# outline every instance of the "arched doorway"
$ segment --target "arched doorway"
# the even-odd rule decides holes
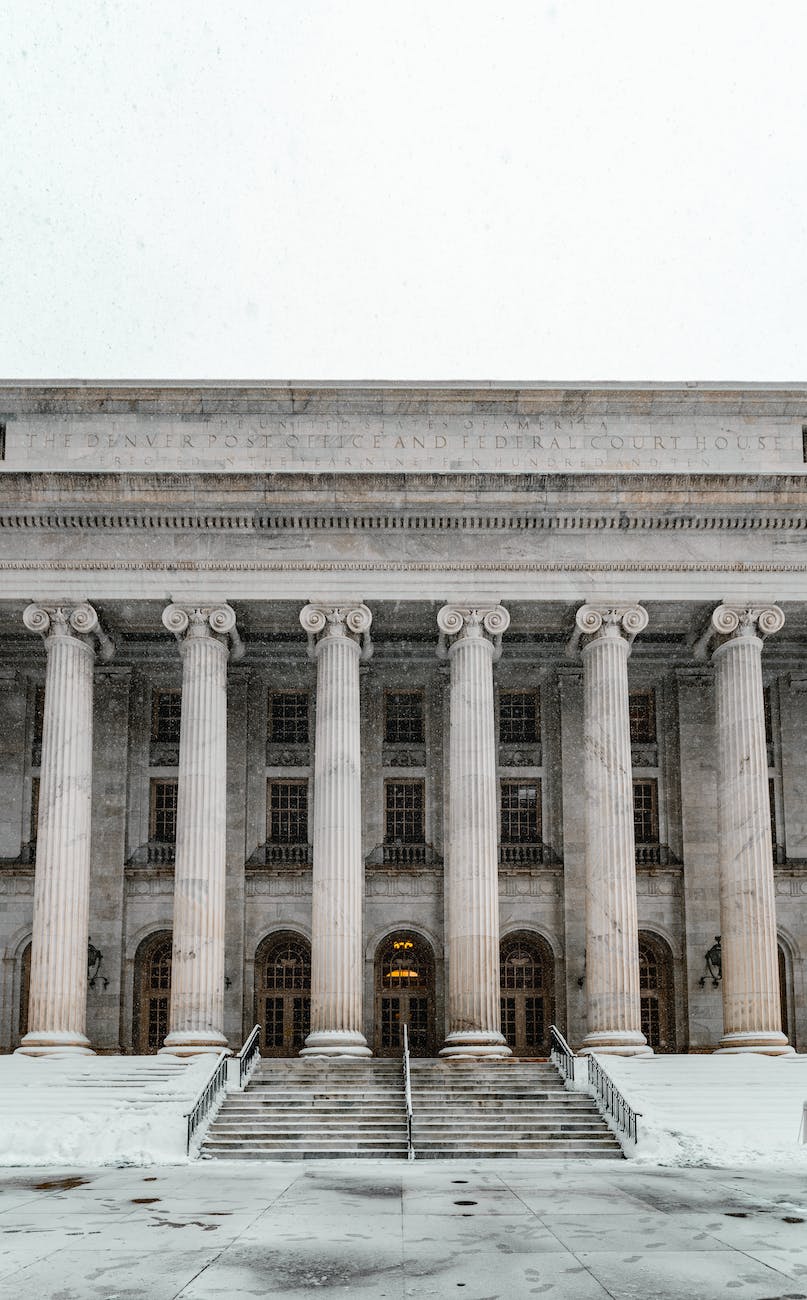
[[[649,1045],[657,1052],[675,1052],[674,982],[672,953],[667,943],[657,935],[640,931],[638,938],[640,986],[641,1027]]]
[[[506,936],[500,948],[501,1031],[515,1056],[546,1056],[549,1050],[549,1029],[554,1017],[554,957],[548,944],[539,936],[523,932]]]
[[[410,1051],[413,1056],[427,1057],[435,1053],[434,962],[429,945],[422,937],[410,931],[400,931],[386,937],[379,946],[376,956],[376,1056],[401,1056],[403,1049],[403,1025],[407,1024]]]
[[[262,1025],[262,1051],[265,1056],[289,1057],[298,1053],[303,1046],[310,1029],[311,975],[311,956],[310,945],[305,938],[289,931],[269,935],[258,947],[255,962],[255,1020]]]
[[[19,1014],[18,1021],[18,1031],[20,1040],[28,1033],[30,995],[31,956],[32,946],[30,940],[20,954]]]
[[[169,1030],[170,997],[172,958],[172,935],[170,931],[158,931],[141,942],[136,953],[133,1006],[133,1049],[136,1054],[156,1054],[162,1046]]]
[[[795,1030],[791,1017],[791,1002],[789,994],[790,980],[790,952],[781,938],[778,943],[778,967],[781,1013],[781,1028],[791,1045],[795,1046]]]

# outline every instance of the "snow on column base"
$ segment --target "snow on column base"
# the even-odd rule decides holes
[[[579,1057],[593,1054],[617,1056],[647,1056],[653,1054],[653,1049],[648,1045],[644,1036],[640,1031],[603,1031],[587,1035],[578,1053]]]
[[[32,1031],[25,1035],[15,1053],[32,1056],[77,1056],[96,1055],[88,1040],[84,1035],[68,1031]]]
[[[204,1054],[215,1055],[224,1051],[230,1054],[229,1044],[224,1036],[215,1032],[199,1033],[180,1031],[173,1031],[166,1037],[163,1047],[159,1049],[159,1054],[166,1054],[184,1058]]]
[[[306,1039],[305,1045],[298,1054],[302,1057],[338,1057],[361,1058],[371,1057],[372,1053],[363,1034],[356,1031],[340,1030],[321,1030],[311,1032]]]
[[[511,1057],[512,1053],[501,1033],[494,1031],[455,1031],[448,1035],[438,1056],[453,1059],[464,1058],[501,1059]]]
[[[729,1054],[754,1053],[775,1056],[793,1055],[794,1050],[783,1033],[774,1031],[748,1031],[724,1034],[714,1054]]]

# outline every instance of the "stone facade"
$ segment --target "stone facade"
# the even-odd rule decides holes
[[[807,758],[806,488],[804,449],[807,391],[778,387],[326,386],[19,386],[0,390],[5,451],[0,490],[0,1050],[128,1052],[166,1046],[180,1052],[239,1046],[258,1016],[281,1051],[395,1051],[398,1015],[421,1027],[420,1049],[485,1055],[544,1048],[550,1019],[580,1048],[680,1050],[807,1049]],[[723,971],[705,957],[722,934]]]

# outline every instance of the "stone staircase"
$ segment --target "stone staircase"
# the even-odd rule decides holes
[[[559,1073],[551,1063],[512,1058],[496,1061],[425,1059],[410,1062],[414,1120],[413,1141],[418,1159],[457,1157],[583,1159],[622,1158],[621,1148],[588,1095],[565,1090]]]
[[[407,1153],[406,1116],[401,1062],[397,1060],[296,1059],[262,1060],[244,1092],[229,1094],[209,1129],[200,1152],[202,1159],[277,1160],[353,1157],[380,1158],[405,1158]]]
[[[244,1092],[229,1094],[200,1148],[203,1159],[282,1160],[349,1157],[406,1158],[406,1123],[401,1061],[395,1060],[337,1061],[299,1059],[263,1060]],[[621,1158],[621,1149],[588,1095],[566,1091],[554,1065],[535,1061],[450,1061],[428,1059],[412,1061],[413,1133],[416,1158]]]

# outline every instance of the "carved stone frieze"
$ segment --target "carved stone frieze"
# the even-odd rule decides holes
[[[636,874],[636,892],[638,896],[661,897],[679,897],[682,893],[682,874],[680,870],[670,871],[658,870],[644,871],[640,869]]]
[[[245,893],[248,898],[259,897],[292,897],[309,896],[312,892],[312,879],[310,871],[296,873],[285,871],[281,874],[272,874],[257,871],[248,873],[245,880]]]
[[[0,894],[7,896],[33,897],[34,887],[34,875],[32,871],[24,873],[3,868],[0,872]]]
[[[561,892],[561,872],[543,870],[531,872],[499,870],[499,897],[558,897]]]
[[[540,767],[542,763],[542,750],[540,745],[518,747],[499,746],[499,767]]]
[[[393,768],[414,768],[426,766],[426,752],[425,747],[417,748],[401,747],[385,745],[383,751],[383,766]]]

